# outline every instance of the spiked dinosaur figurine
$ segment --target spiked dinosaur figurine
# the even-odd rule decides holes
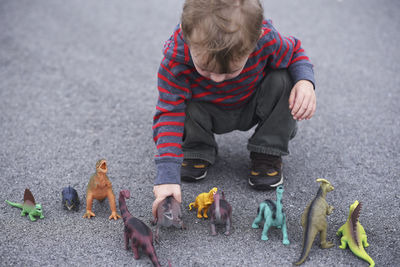
[[[97,160],[96,167],[96,173],[92,175],[90,179],[87,187],[86,198],[86,211],[82,218],[90,218],[96,216],[92,211],[92,207],[93,199],[96,199],[101,202],[106,198],[108,198],[110,208],[112,212],[108,219],[116,220],[122,217],[116,213],[116,205],[115,196],[112,189],[112,185],[106,174],[108,169],[107,168],[107,164],[105,159]]]
[[[284,191],[283,185],[279,185],[276,189],[276,202],[268,199],[263,202],[259,205],[258,212],[257,216],[252,224],[252,228],[258,229],[262,220],[264,220],[264,227],[262,233],[261,240],[268,240],[268,236],[267,236],[269,228],[272,226],[282,229],[283,239],[283,244],[288,245],[291,243],[288,239],[286,221],[286,215],[283,210],[281,199],[282,199],[282,195]]]
[[[21,214],[21,216],[25,216],[27,213],[31,221],[35,221],[38,219],[34,217],[38,217],[41,219],[45,218],[44,217],[42,211],[42,209],[41,204],[36,204],[33,195],[29,189],[25,189],[24,195],[24,199],[23,204],[10,202],[11,201],[5,200],[7,201],[5,202],[14,207],[17,207],[22,209]]]
[[[169,227],[174,226],[177,228],[186,229],[186,228],[182,220],[182,216],[181,207],[180,203],[172,196],[168,196],[158,205],[156,213],[156,217],[152,221],[152,226],[157,224],[155,236],[155,239],[158,244],[159,240],[159,232],[161,227]]]
[[[204,192],[200,194],[196,197],[195,202],[190,203],[189,206],[189,210],[192,210],[192,205],[193,207],[198,209],[197,213],[197,217],[200,218],[208,218],[207,212],[210,206],[214,201],[214,196],[216,193],[218,189],[215,187],[208,192]],[[203,210],[203,214],[202,216],[202,212]]]
[[[334,208],[326,203],[326,198],[327,192],[333,191],[334,187],[330,183],[330,182],[324,179],[317,179],[316,182],[321,182],[320,187],[315,197],[308,205],[304,211],[301,218],[301,222],[303,229],[303,246],[301,255],[299,260],[293,264],[298,265],[303,263],[306,259],[308,255],[316,235],[320,232],[320,244],[322,248],[330,248],[335,245],[331,242],[326,242],[327,230],[327,223],[326,216],[332,213]]]
[[[133,216],[128,210],[126,204],[126,199],[130,198],[130,190],[121,190],[119,196],[119,207],[124,223],[124,231],[125,249],[128,250],[129,248],[129,243],[131,240],[131,245],[135,260],[140,258],[139,252],[139,248],[142,248],[142,251],[146,253],[152,262],[154,266],[161,266],[156,255],[153,244],[153,235],[152,231],[145,223]]]
[[[375,266],[375,262],[372,259],[366,252],[363,248],[370,246],[367,242],[367,236],[363,227],[359,222],[360,211],[362,207],[362,203],[356,200],[350,207],[349,215],[347,220],[345,224],[338,229],[337,234],[338,236],[342,235],[341,240],[341,246],[338,247],[345,250],[348,244],[350,249],[355,255],[369,263],[371,267]]]
[[[215,228],[215,224],[225,224],[226,226],[225,235],[229,235],[233,232],[231,232],[232,224],[232,208],[230,204],[225,200],[225,196],[223,192],[216,192],[214,195],[214,201],[211,205],[209,211],[210,211],[210,215],[211,233],[213,236],[217,235],[216,229]]]

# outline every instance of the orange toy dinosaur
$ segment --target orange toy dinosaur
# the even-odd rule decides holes
[[[197,216],[199,218],[208,218],[207,212],[209,207],[214,201],[214,196],[217,191],[217,187],[213,187],[208,193],[206,192],[200,194],[196,197],[195,202],[190,203],[189,206],[189,210],[192,210],[192,205],[193,207],[198,209]],[[203,215],[201,214],[203,209]]]
[[[97,200],[102,202],[106,198],[108,198],[110,208],[112,212],[108,219],[116,220],[122,217],[116,213],[116,205],[115,196],[112,189],[112,185],[106,174],[107,170],[107,164],[105,159],[97,160],[96,167],[96,173],[92,175],[89,182],[87,187],[86,198],[86,211],[82,218],[90,218],[96,215],[91,211],[92,207],[93,199],[97,199]]]

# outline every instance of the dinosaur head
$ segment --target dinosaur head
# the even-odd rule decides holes
[[[65,200],[65,204],[64,202],[66,208],[69,210],[72,210],[75,206],[75,204],[69,200]]]
[[[214,199],[214,195],[216,194],[218,190],[217,187],[212,188],[209,192],[209,196],[211,200]]]
[[[334,188],[330,183],[328,180],[320,178],[319,178],[315,181],[320,182],[321,182],[321,185],[320,185],[323,190],[323,191],[328,192],[333,191],[334,189]]]
[[[284,191],[284,189],[283,185],[279,185],[276,189],[276,191],[277,195],[283,196],[282,195]]]
[[[107,164],[105,159],[101,159],[97,161],[96,166],[96,171],[102,173],[106,173],[107,171]]]
[[[42,212],[42,208],[41,204],[35,204],[35,210],[40,213]]]
[[[120,193],[120,198],[122,196],[127,199],[131,198],[130,197],[130,191],[128,190],[121,190]]]

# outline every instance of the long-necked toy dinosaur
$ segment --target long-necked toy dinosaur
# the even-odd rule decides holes
[[[140,258],[139,252],[139,248],[142,248],[142,251],[146,253],[152,262],[154,266],[161,266],[156,255],[153,244],[153,234],[151,229],[143,222],[139,219],[135,217],[128,211],[125,199],[130,199],[130,190],[121,190],[119,196],[119,207],[124,223],[124,231],[125,249],[128,250],[130,241],[135,260]]]
[[[288,238],[286,222],[286,215],[283,210],[282,202],[281,201],[284,190],[283,185],[279,185],[276,189],[276,202],[268,199],[264,201],[259,205],[257,217],[255,219],[252,224],[252,228],[258,229],[262,220],[264,220],[264,227],[262,233],[261,240],[268,240],[268,236],[267,236],[269,228],[272,226],[279,228],[281,228],[283,236],[283,244],[287,245],[291,244]]]
[[[370,246],[367,242],[367,236],[363,227],[359,222],[360,211],[362,207],[362,203],[356,200],[350,207],[349,214],[348,218],[345,224],[341,226],[337,232],[337,235],[340,236],[342,235],[341,240],[341,246],[338,246],[342,249],[346,249],[347,245],[348,245],[350,249],[355,255],[369,263],[371,267],[375,266],[375,262],[372,259],[366,252],[364,248]]]
[[[299,260],[293,264],[298,265],[303,263],[306,259],[310,250],[316,235],[320,232],[320,244],[322,248],[330,248],[335,245],[331,242],[326,242],[327,230],[327,223],[326,216],[332,213],[334,208],[326,203],[326,197],[327,193],[335,189],[330,183],[330,182],[324,179],[317,179],[316,182],[321,182],[320,187],[315,197],[308,205],[302,215],[301,220],[301,224],[303,228],[303,246],[301,255]]]
[[[36,204],[33,195],[29,189],[25,189],[24,196],[24,201],[22,204],[18,203],[11,202],[7,200],[5,202],[14,207],[17,207],[22,209],[21,214],[21,216],[25,216],[27,213],[31,221],[35,221],[38,220],[34,217],[39,217],[40,219],[44,218],[41,204]]]

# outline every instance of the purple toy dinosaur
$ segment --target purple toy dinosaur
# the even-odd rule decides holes
[[[179,202],[175,200],[171,195],[162,201],[157,207],[156,216],[152,222],[153,225],[157,224],[156,230],[155,237],[157,244],[159,240],[159,231],[161,227],[169,227],[174,226],[177,228],[186,229],[186,228],[181,218],[182,216],[181,207]]]
[[[215,223],[220,224],[226,224],[226,230],[224,234],[226,235],[230,235],[231,233],[232,221],[232,208],[230,204],[225,200],[225,197],[223,192],[218,191],[214,195],[214,201],[212,205],[210,206],[209,210],[210,214],[211,232],[212,235],[217,235],[217,233],[215,229]]]
[[[161,266],[156,255],[153,244],[153,235],[151,229],[144,223],[140,220],[134,217],[130,213],[127,208],[125,198],[130,199],[130,190],[121,190],[119,196],[119,208],[125,225],[124,232],[125,247],[127,251],[129,248],[129,241],[132,240],[131,245],[134,255],[135,260],[140,258],[138,250],[140,246],[144,252],[148,255],[154,266]]]

